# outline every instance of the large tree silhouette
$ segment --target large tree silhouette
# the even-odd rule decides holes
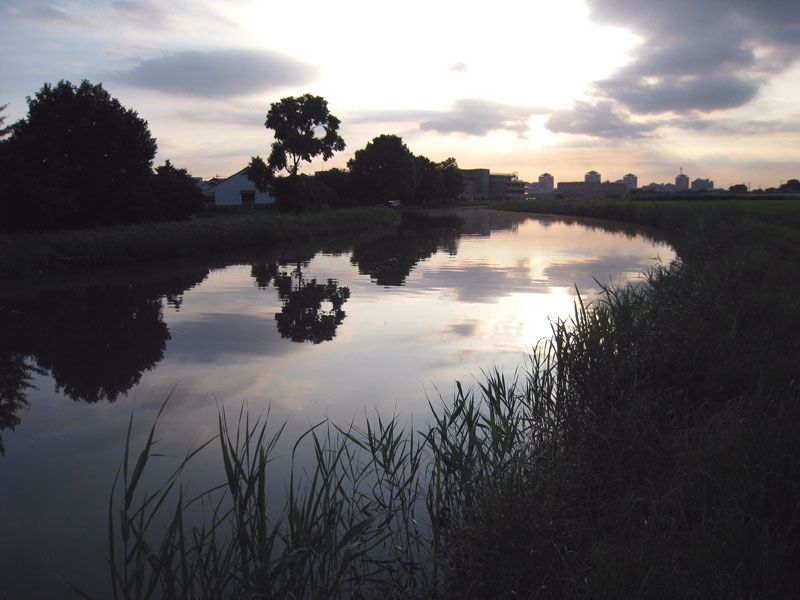
[[[0,169],[0,185],[2,189],[3,229],[46,229],[98,225],[151,219],[152,199],[149,188],[157,141],[151,136],[147,123],[132,110],[124,107],[99,84],[95,85],[85,80],[78,86],[63,80],[55,85],[45,84],[33,98],[28,98],[28,116],[11,126],[11,136],[2,142]]]

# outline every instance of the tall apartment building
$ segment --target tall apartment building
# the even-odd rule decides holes
[[[626,185],[628,190],[634,190],[638,188],[638,179],[636,175],[631,173],[625,174],[622,179],[622,182]]]
[[[538,181],[538,191],[547,192],[552,192],[554,189],[554,178],[550,173],[545,172],[539,176]]]
[[[676,176],[675,181],[676,191],[685,191],[689,189],[689,177],[681,172],[680,174]]]
[[[593,170],[585,174],[584,183],[594,183],[601,184],[601,174]]]

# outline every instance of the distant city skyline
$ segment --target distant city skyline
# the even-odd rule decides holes
[[[267,156],[272,139],[263,125],[268,106],[282,97],[310,93],[327,98],[331,112],[339,117],[347,149],[326,162],[314,161],[303,172],[346,166],[347,160],[374,137],[385,132],[401,136],[412,152],[440,161],[452,155],[463,169],[489,168],[493,172],[517,172],[522,180],[533,182],[546,171],[560,181],[582,181],[585,173],[595,169],[612,182],[636,173],[640,185],[673,181],[681,166],[691,179],[706,178],[722,188],[741,183],[766,188],[800,176],[800,39],[800,2],[779,0],[761,3],[744,0],[678,0],[645,4],[631,0],[578,0],[450,4],[409,0],[402,8],[363,0],[334,3],[310,0],[301,6],[272,1],[242,0],[227,3],[181,0],[166,4],[148,0],[8,0],[0,10],[0,44],[5,54],[0,70],[0,102],[8,125],[27,114],[26,96],[33,96],[44,83],[90,79],[147,120],[159,146],[158,164],[167,160],[199,177],[228,176],[240,170],[253,155]]]

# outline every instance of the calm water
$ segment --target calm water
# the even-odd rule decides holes
[[[390,237],[333,243],[326,248],[299,248],[133,270],[39,282],[25,295],[13,284],[0,298],[0,427],[5,452],[0,461],[0,598],[63,597],[66,591],[58,575],[104,597],[106,538],[105,526],[108,492],[121,458],[127,423],[132,413],[137,448],[166,396],[173,394],[159,425],[161,451],[170,455],[152,470],[153,481],[164,475],[182,454],[215,434],[219,407],[236,413],[244,402],[252,415],[269,413],[272,424],[288,419],[286,444],[300,431],[326,417],[343,424],[377,411],[425,425],[428,398],[449,397],[457,379],[469,383],[484,369],[496,366],[509,373],[523,363],[525,352],[550,333],[551,321],[572,313],[576,285],[585,298],[598,293],[598,282],[635,280],[653,264],[674,259],[672,248],[633,228],[604,223],[467,210],[413,218]],[[195,491],[222,481],[214,451],[199,455],[187,477]],[[276,491],[283,489],[280,462],[274,471]]]

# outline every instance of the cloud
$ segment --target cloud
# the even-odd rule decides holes
[[[167,25],[170,20],[167,10],[161,6],[146,0],[116,0],[111,3],[111,8],[116,17],[141,24],[145,24],[151,27],[163,27]]]
[[[460,73],[469,71],[468,65],[464,61],[460,61],[448,67],[449,70]]]
[[[436,131],[440,133],[458,133],[474,136],[484,136],[493,131],[510,131],[521,135],[529,130],[529,120],[533,115],[542,114],[548,114],[551,110],[546,108],[517,106],[479,99],[458,99],[450,111],[443,111],[435,114],[431,118],[420,123],[420,128],[424,131]]]
[[[89,25],[93,22],[78,10],[54,5],[49,3],[30,3],[23,9],[13,7],[8,9],[9,13],[19,20],[31,23],[45,25],[72,26],[84,26]]]
[[[650,123],[634,122],[626,115],[617,110],[611,101],[601,101],[593,103],[585,101],[574,101],[572,108],[554,112],[545,123],[546,128],[555,133],[583,134],[601,138],[615,139],[644,137],[655,129],[656,124]]]
[[[792,117],[781,120],[739,120],[719,118],[713,119],[689,116],[691,117],[678,117],[664,121],[663,125],[703,133],[709,135],[727,136],[731,135],[738,136],[746,135],[751,136],[786,133],[797,134],[800,130],[800,117]]]
[[[587,135],[603,139],[644,137],[664,125],[681,127],[675,115],[695,124],[696,129],[704,128],[722,133],[728,126],[703,117],[711,113],[740,107],[752,101],[771,77],[786,70],[800,55],[800,4],[794,0],[766,0],[759,2],[748,0],[673,0],[669,2],[649,2],[644,5],[638,0],[587,0],[591,19],[601,24],[628,29],[640,37],[642,42],[630,52],[630,61],[606,78],[595,82],[588,91],[589,101],[576,101],[571,108],[554,113],[545,125],[551,131]]]
[[[193,50],[174,53],[157,58],[145,60],[131,70],[117,73],[115,79],[132,86],[173,94],[209,98],[227,98],[247,95],[294,85],[310,83],[318,77],[318,71],[315,67],[278,53],[268,51],[224,49],[204,51]]]
[[[242,315],[220,314],[209,314],[196,321],[187,321],[171,327],[172,338],[168,346],[168,356],[173,359],[185,362],[215,363],[234,357],[281,356],[298,350],[299,346],[281,338],[273,318]]]
[[[607,78],[595,83],[594,90],[597,96],[616,102],[635,114],[710,112],[742,106],[752,100],[770,76],[783,71],[797,58],[800,47],[800,4],[793,0],[767,0],[756,2],[749,0],[680,0],[647,3],[646,8],[637,0],[587,0],[591,18],[599,23],[627,28],[640,36],[643,42],[631,52],[631,61]]]
[[[534,115],[549,114],[553,110],[548,108],[510,105],[483,99],[457,99],[451,109],[442,111],[413,110],[362,111],[349,117],[348,121],[355,123],[417,122],[421,130],[450,134],[454,133],[472,136],[484,136],[493,131],[509,131],[522,135],[530,129],[529,120]]]

